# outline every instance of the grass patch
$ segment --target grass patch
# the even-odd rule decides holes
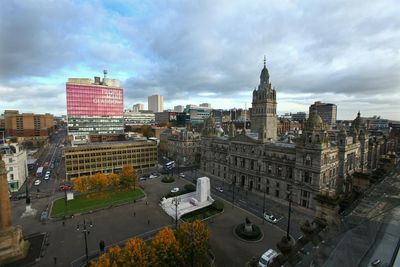
[[[77,195],[75,195],[73,200],[68,201],[68,211],[67,215],[85,212],[114,205],[132,202],[133,201],[141,198],[145,195],[141,189],[137,189],[135,190],[111,191],[107,191],[92,193]],[[65,202],[64,198],[54,200],[51,212],[51,217],[55,218],[59,218],[65,215]]]
[[[251,232],[245,232],[245,223],[241,223],[243,224],[239,224],[235,229],[236,234],[241,238],[250,241],[254,241],[259,240],[262,236],[260,228],[256,225],[254,224],[252,225],[253,229],[253,231]]]
[[[192,222],[196,220],[203,220],[208,218],[212,216],[222,212],[222,210],[219,210],[217,209],[212,205],[205,207],[191,212],[186,214],[182,215],[181,219],[186,222]]]

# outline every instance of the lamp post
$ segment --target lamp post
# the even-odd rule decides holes
[[[175,197],[172,201],[172,202],[175,206],[175,227],[177,230],[178,226],[178,205],[179,205],[181,200],[179,200],[181,199],[177,197],[179,196],[175,196]]]
[[[290,239],[290,226],[291,210],[292,195],[292,191],[290,186],[288,193],[288,197],[287,195],[289,203],[288,210],[288,216],[287,231],[287,235],[286,235],[288,242]]]
[[[265,210],[265,206],[266,190],[266,180],[265,182],[263,196],[263,206],[262,217],[263,225],[265,220],[264,218]]]
[[[235,178],[232,182],[232,208],[234,208],[235,194],[235,186],[236,180]]]
[[[79,231],[80,231],[84,234],[85,248],[86,264],[90,263],[89,262],[88,250],[87,239],[87,235],[91,234],[90,233],[90,228],[94,227],[93,226],[92,222],[90,221],[88,225],[87,225],[85,220],[84,220],[82,225],[81,226],[78,222],[76,230]]]

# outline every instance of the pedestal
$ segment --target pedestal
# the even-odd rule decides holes
[[[0,265],[12,262],[25,257],[28,251],[29,243],[24,240],[22,234],[22,228],[19,226],[12,226],[4,230],[0,231]]]

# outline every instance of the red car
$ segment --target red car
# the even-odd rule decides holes
[[[68,185],[60,185],[58,189],[60,191],[64,191],[73,189],[72,188],[72,186]]]
[[[49,162],[45,162],[43,165],[44,168],[48,168],[49,166]]]

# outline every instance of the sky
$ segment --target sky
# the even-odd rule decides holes
[[[3,0],[0,15],[0,112],[6,109],[17,109],[22,112],[51,113],[58,115],[66,114],[65,83],[69,77],[87,77],[101,76],[104,69],[108,69],[108,77],[120,80],[123,86],[125,109],[142,102],[147,108],[147,96],[157,94],[164,95],[164,108],[172,108],[176,105],[211,103],[212,107],[225,109],[251,107],[253,89],[257,86],[265,55],[272,85],[277,88],[278,114],[308,110],[313,101],[319,101],[336,104],[338,108],[338,119],[353,119],[359,110],[364,118],[375,115],[400,121],[400,2],[396,0],[367,1],[363,0],[308,1],[266,0],[221,1],[217,0],[188,1],[147,1],[15,0]]]

